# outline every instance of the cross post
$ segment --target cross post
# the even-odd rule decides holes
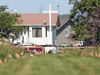
[[[49,4],[49,11],[42,11],[45,13],[49,13],[49,23],[50,27],[49,25],[50,33],[50,45],[52,45],[52,40],[51,42],[52,37],[51,32],[51,13],[58,13],[58,11],[51,11],[51,4]]]

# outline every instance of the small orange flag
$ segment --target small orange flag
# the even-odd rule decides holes
[[[77,56],[77,51],[76,54]]]
[[[30,53],[29,54],[30,56]]]
[[[7,58],[5,58],[5,62],[7,62]]]
[[[20,58],[19,54],[16,54],[16,57],[19,58]]]
[[[2,64],[2,60],[0,60],[0,64]]]
[[[10,53],[8,56],[10,59],[12,57]]]
[[[36,56],[36,51],[35,54]]]
[[[73,50],[71,50],[72,52],[73,54]]]
[[[38,52],[36,52],[35,55],[38,55]]]
[[[100,54],[98,54],[98,57],[100,57]]]
[[[44,53],[44,50],[42,50],[42,53]]]
[[[40,53],[41,55],[42,51],[40,51]]]
[[[91,52],[91,56],[93,56],[93,52]]]
[[[90,56],[90,53],[89,54]]]
[[[87,56],[87,53],[86,54]]]
[[[16,52],[15,55],[17,54]]]
[[[30,54],[31,57],[33,57],[33,54]]]
[[[23,55],[23,52],[21,52],[21,55]]]
[[[81,57],[83,54],[83,52],[81,52]]]

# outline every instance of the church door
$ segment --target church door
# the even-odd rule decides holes
[[[22,43],[24,43],[24,36],[22,36]]]

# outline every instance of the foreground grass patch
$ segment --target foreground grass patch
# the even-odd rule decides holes
[[[72,54],[72,50],[66,51],[68,50],[63,50],[63,52],[62,53],[52,54],[41,54],[37,56],[38,55],[33,55],[33,57],[30,57],[27,52],[20,58],[22,59],[14,59],[14,58],[9,60],[8,62],[1,65],[0,66],[0,75],[100,75],[100,63],[99,65],[100,61],[100,58],[98,57],[93,56],[93,57],[87,55],[87,57],[85,54],[82,56],[81,57],[80,53],[83,51],[85,52],[85,50],[78,50],[80,51],[76,50],[74,50]],[[76,51],[79,53],[79,54],[75,54]]]

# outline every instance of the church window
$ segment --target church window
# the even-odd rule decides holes
[[[32,31],[32,37],[42,37],[42,28],[33,28]]]

